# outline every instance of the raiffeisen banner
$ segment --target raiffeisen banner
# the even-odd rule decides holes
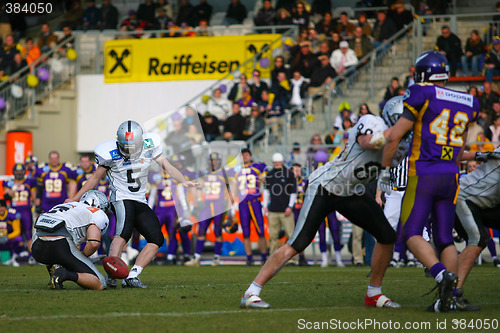
[[[138,82],[187,80],[217,80],[236,70],[243,63],[254,56],[281,36],[278,34],[257,34],[259,35],[199,37],[163,38],[141,39],[122,39],[105,42],[105,66],[104,71],[105,83]],[[282,46],[281,42],[277,42],[262,55],[257,68],[261,71],[262,77],[269,77],[272,50]],[[250,72],[254,67],[250,64],[243,72]]]

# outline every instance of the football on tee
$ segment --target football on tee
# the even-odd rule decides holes
[[[105,271],[113,278],[123,279],[127,277],[129,273],[129,271],[128,267],[124,261],[119,257],[115,256],[108,256],[103,259],[103,266]]]

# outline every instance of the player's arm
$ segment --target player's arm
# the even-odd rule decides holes
[[[148,200],[148,205],[152,210],[154,206],[155,206],[157,197],[158,187],[153,185],[152,185],[150,189]]]
[[[107,170],[106,168],[100,165],[99,165],[96,170],[92,175],[85,183],[75,196],[71,197],[70,197],[64,202],[70,202],[79,201],[82,196],[88,191],[94,189],[97,185],[102,177],[106,174]]]
[[[85,247],[82,252],[86,257],[88,257],[95,253],[99,247],[101,243],[101,234],[99,229],[95,224],[91,224],[87,229],[87,241]]]
[[[163,168],[163,170],[173,177],[176,181],[180,183],[185,187],[199,186],[199,183],[194,183],[190,181],[189,181],[183,176],[181,172],[171,165],[167,159],[162,155],[161,155],[154,160]]]
[[[77,184],[75,180],[70,179],[67,184],[67,188],[68,198],[74,197],[76,193],[77,188]]]
[[[20,219],[16,219],[11,222],[12,230],[12,232],[8,234],[8,238],[9,240],[19,236],[21,235],[21,226]]]

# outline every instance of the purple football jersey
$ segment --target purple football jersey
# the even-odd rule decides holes
[[[237,166],[235,177],[238,184],[239,192],[239,196],[240,202],[245,200],[250,201],[250,200],[259,199],[261,194],[260,189],[260,178],[266,171],[267,166],[263,163],[259,162],[254,162],[247,165]]]
[[[76,180],[76,172],[72,170],[69,166],[62,164],[54,168],[46,164],[36,170],[37,185],[42,187],[41,207],[44,211],[48,211],[54,206],[58,204],[64,203],[68,196],[66,183]]]
[[[36,180],[32,178],[28,178],[21,181],[17,184],[14,180],[3,181],[3,187],[14,190],[14,195],[11,201],[11,207],[17,209],[27,209],[31,210],[31,204],[32,200],[31,195],[31,190],[36,187]]]
[[[469,94],[440,87],[430,83],[418,83],[409,87],[404,96],[404,107],[410,111],[416,119],[413,128],[413,137],[410,149],[409,168],[409,176],[432,174],[458,173],[456,159],[463,144],[462,135],[470,124],[475,121],[479,110],[478,100]]]
[[[3,216],[1,214],[0,217],[0,236],[7,236],[12,233],[16,230],[20,231],[20,226],[18,214],[15,210],[11,208],[6,210]]]

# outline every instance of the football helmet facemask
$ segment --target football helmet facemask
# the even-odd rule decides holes
[[[133,160],[137,159],[140,155],[142,151],[143,147],[143,129],[137,122],[129,120],[124,122],[118,127],[117,134],[117,144],[119,151],[122,156],[128,160]]]
[[[23,164],[19,163],[16,163],[13,167],[13,174],[15,179],[17,180],[21,180],[25,178],[26,170]]]
[[[382,117],[387,126],[390,127],[394,126],[403,113],[403,96],[396,96],[388,100],[383,109]]]

